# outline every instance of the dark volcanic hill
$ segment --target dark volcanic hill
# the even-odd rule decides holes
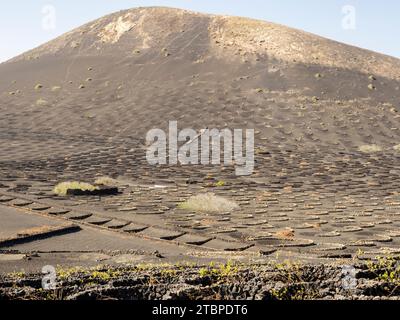
[[[313,169],[319,174],[334,162],[328,155],[358,154],[361,145],[389,153],[386,174],[397,172],[393,166],[399,154],[393,148],[399,144],[400,60],[325,39],[314,35],[275,24],[243,18],[200,14],[182,10],[158,8],[141,8],[118,12],[89,23],[37,48],[0,65],[0,108],[1,148],[3,169],[9,174],[11,167],[25,173],[31,169],[65,174],[69,172],[76,178],[77,174],[90,169],[89,177],[99,173],[119,175],[130,171],[131,162],[144,161],[144,151],[132,158],[130,151],[143,145],[147,131],[153,128],[167,129],[168,121],[177,120],[179,128],[254,128],[256,135],[255,148],[262,154],[272,152],[257,167],[266,169],[273,162],[272,176],[281,175],[294,166],[301,166],[301,160],[312,154]],[[293,165],[293,155],[285,152],[294,152],[300,162]]]
[[[273,143],[277,141],[293,147],[317,144],[351,150],[361,144],[390,144],[398,134],[397,108],[400,94],[400,60],[332,41],[304,32],[266,22],[234,17],[208,15],[167,8],[138,8],[109,15],[89,23],[37,48],[0,65],[0,124],[3,131],[55,132],[65,136],[89,135],[143,139],[147,130],[154,127],[164,128],[169,120],[178,120],[183,125],[200,129],[205,126],[254,127],[261,141]]]

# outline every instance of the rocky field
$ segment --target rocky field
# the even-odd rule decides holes
[[[100,266],[90,269],[77,267],[65,269],[58,268],[56,281],[50,289],[43,289],[42,283],[44,275],[13,273],[1,277],[0,299],[90,300],[95,299],[115,300],[119,299],[128,300],[199,300],[273,300],[342,299],[369,300],[400,300],[400,270],[398,261],[391,256],[373,261],[358,263],[352,266],[304,265],[298,263],[288,262],[265,265],[242,265],[229,262],[225,264],[212,263],[202,267],[188,264],[174,265],[154,265],[144,264],[133,267],[114,267]]]

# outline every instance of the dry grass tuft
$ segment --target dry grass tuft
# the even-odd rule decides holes
[[[381,152],[383,148],[377,145],[373,144],[371,145],[364,145],[359,147],[359,151],[365,153],[372,153]]]
[[[188,200],[180,204],[179,207],[183,209],[192,211],[197,212],[207,212],[214,213],[225,212],[229,212],[239,208],[238,204],[235,202],[222,197],[218,196],[212,193],[205,193],[207,194],[202,194],[190,197]]]
[[[283,239],[290,239],[294,238],[295,234],[295,232],[294,230],[290,228],[288,228],[281,230],[277,231],[274,235],[278,238]]]
[[[37,106],[46,106],[48,105],[48,101],[45,100],[41,98],[37,100],[36,103]]]
[[[103,176],[105,177],[100,177],[96,179],[95,184],[98,185],[111,186],[116,186],[118,185],[118,181],[112,178]]]

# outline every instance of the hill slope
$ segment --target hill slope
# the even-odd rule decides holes
[[[168,120],[179,120],[183,125],[199,129],[206,127],[248,127],[256,129],[259,140],[263,143],[282,143],[294,147],[336,146],[341,150],[352,150],[359,145],[376,143],[385,145],[398,138],[398,115],[400,63],[397,59],[335,42],[307,33],[271,23],[241,18],[200,14],[181,10],[155,7],[133,9],[112,14],[87,24],[33,50],[0,65],[0,109],[2,130],[58,133],[64,136],[85,136],[126,137],[143,140],[148,129],[156,127],[166,128]]]

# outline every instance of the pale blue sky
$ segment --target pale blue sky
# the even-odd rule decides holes
[[[400,43],[399,39],[400,29],[400,1],[396,0],[252,0],[138,0],[17,0],[8,1],[3,0],[0,6],[0,62],[39,45],[89,21],[96,19],[106,14],[123,9],[141,6],[164,6],[181,8],[209,13],[243,16],[255,18],[279,23],[307,31],[339,41],[395,56],[400,58]],[[42,25],[43,15],[42,10],[45,5],[53,5],[56,10],[56,24],[54,30],[43,30]],[[347,5],[354,6],[356,21],[355,29],[344,29],[341,24],[344,17],[342,8]]]

